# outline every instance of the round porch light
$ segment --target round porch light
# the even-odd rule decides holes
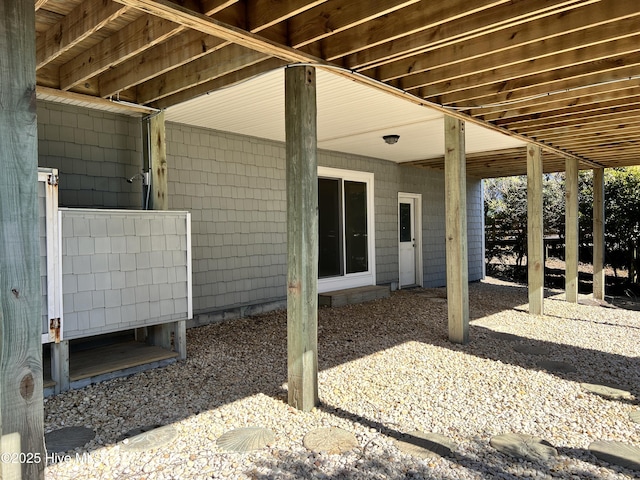
[[[399,135],[385,135],[382,137],[386,144],[392,145],[397,143],[400,137]]]

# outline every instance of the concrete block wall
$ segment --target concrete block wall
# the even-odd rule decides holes
[[[60,177],[59,190],[59,206],[74,207],[118,208],[134,209],[142,207],[142,185],[140,180],[130,184],[125,181],[142,170],[142,157],[141,126],[140,119],[68,105],[38,101],[37,106],[39,163],[40,167],[58,168]]]
[[[191,274],[188,262],[188,212],[69,209],[61,209],[63,296],[64,313],[63,332],[65,340],[181,320],[189,318],[189,293]]]

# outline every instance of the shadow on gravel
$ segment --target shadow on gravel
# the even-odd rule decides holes
[[[385,479],[423,479],[436,478],[444,480],[456,480],[465,475],[455,470],[460,467],[479,473],[483,478],[518,479],[522,478],[522,471],[550,478],[555,474],[559,463],[564,478],[578,478],[586,480],[596,480],[600,478],[591,472],[576,468],[567,469],[562,463],[562,456],[582,460],[601,467],[606,467],[612,472],[625,472],[622,468],[608,465],[598,459],[587,450],[563,448],[558,449],[559,457],[548,464],[515,459],[498,452],[486,442],[475,438],[476,450],[486,450],[492,454],[483,460],[457,451],[446,457],[451,474],[447,475],[441,467],[431,466],[428,460],[415,462],[416,469],[407,470],[402,468],[403,462],[394,462],[393,458],[387,458],[378,452],[372,452],[369,447],[376,437],[356,450],[360,457],[344,467],[335,469],[335,461],[329,461],[330,455],[310,452],[299,454],[279,450],[272,460],[257,460],[255,465],[272,473],[244,472],[252,478],[262,480],[279,478],[362,479],[380,478]],[[361,416],[329,404],[321,404],[317,408],[331,415],[368,427],[393,440],[400,440],[422,446],[425,440],[393,428],[391,424],[387,424]],[[521,473],[510,473],[518,468]],[[331,469],[325,468],[325,460]]]
[[[115,423],[122,432],[139,426],[140,418],[154,418],[154,423],[169,424],[247,397],[262,394],[286,401],[282,388],[287,379],[287,329],[286,312],[278,311],[251,318],[240,319],[187,330],[188,359],[163,368],[143,372],[128,378],[116,379],[109,382],[108,406],[102,402],[98,411],[91,405],[94,385],[48,399],[45,410],[65,409],[101,434],[102,425]],[[509,351],[517,344],[548,351],[544,359],[565,362],[577,367],[575,372],[548,372],[567,380],[619,386],[640,398],[640,358],[626,356],[551,342],[546,342],[512,335],[497,339],[489,328],[470,325],[471,342],[466,345],[453,344],[448,340],[447,309],[442,289],[415,289],[394,292],[391,298],[362,304],[319,309],[318,334],[319,369],[323,370],[389,349],[407,342],[421,342],[463,353],[539,371],[545,370],[537,364],[541,356]],[[470,285],[470,311],[472,319],[506,310],[517,312],[527,301],[526,287],[477,283]],[[103,435],[100,440],[105,444],[115,443],[119,438]],[[596,365],[608,374],[605,379],[594,375]],[[379,429],[371,419],[361,419]],[[637,400],[619,400],[638,405]],[[172,407],[166,410],[167,397]],[[340,415],[351,414],[337,410]]]

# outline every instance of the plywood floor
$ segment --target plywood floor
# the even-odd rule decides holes
[[[70,381],[75,381],[137,366],[178,357],[178,353],[169,351],[157,346],[151,346],[141,342],[130,341],[76,352],[70,354]]]

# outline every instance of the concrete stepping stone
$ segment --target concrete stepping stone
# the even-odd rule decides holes
[[[120,449],[123,451],[137,452],[156,449],[173,442],[177,438],[178,434],[177,430],[171,425],[167,425],[156,428],[152,427],[142,427],[138,430],[142,432],[121,441]],[[135,433],[138,429],[134,429],[129,432]]]
[[[558,454],[556,450],[549,442],[539,437],[525,434],[509,433],[492,437],[489,444],[498,451],[507,455],[535,462],[547,462]]]
[[[640,470],[640,448],[622,442],[612,441],[598,441],[590,444],[589,449],[593,455],[600,459],[612,464],[633,470]]]
[[[639,423],[640,423],[640,410],[637,410],[633,411],[629,414],[629,418],[632,422]]]
[[[66,427],[47,433],[45,436],[45,443],[48,453],[62,453],[79,448],[83,447],[88,443],[95,438],[96,433],[93,429],[86,427]]]
[[[565,373],[570,373],[578,371],[574,366],[568,363],[560,361],[548,360],[541,360],[537,362],[538,366],[545,370],[554,372]]]
[[[327,428],[321,428],[313,430],[306,434],[303,440],[303,445],[308,449],[317,452],[325,452],[331,454],[341,454],[350,451],[359,445],[354,434],[337,427],[329,427]]]
[[[546,348],[538,346],[525,344],[521,344],[517,345],[514,345],[513,348],[517,352],[529,355],[548,355],[549,351]]]
[[[427,433],[419,431],[412,431],[402,435],[401,439],[396,439],[395,443],[398,449],[403,452],[418,458],[424,459],[438,457],[452,456],[453,452],[457,449],[457,445],[448,437],[434,433]]]
[[[625,390],[620,389],[603,385],[586,383],[580,383],[581,386],[585,391],[599,395],[606,398],[618,400],[619,399],[631,399],[633,398],[631,393]]]
[[[248,427],[235,429],[225,433],[217,439],[217,446],[223,450],[233,452],[244,453],[262,449],[269,445],[274,443],[275,439],[274,433],[270,430],[259,427]]]

